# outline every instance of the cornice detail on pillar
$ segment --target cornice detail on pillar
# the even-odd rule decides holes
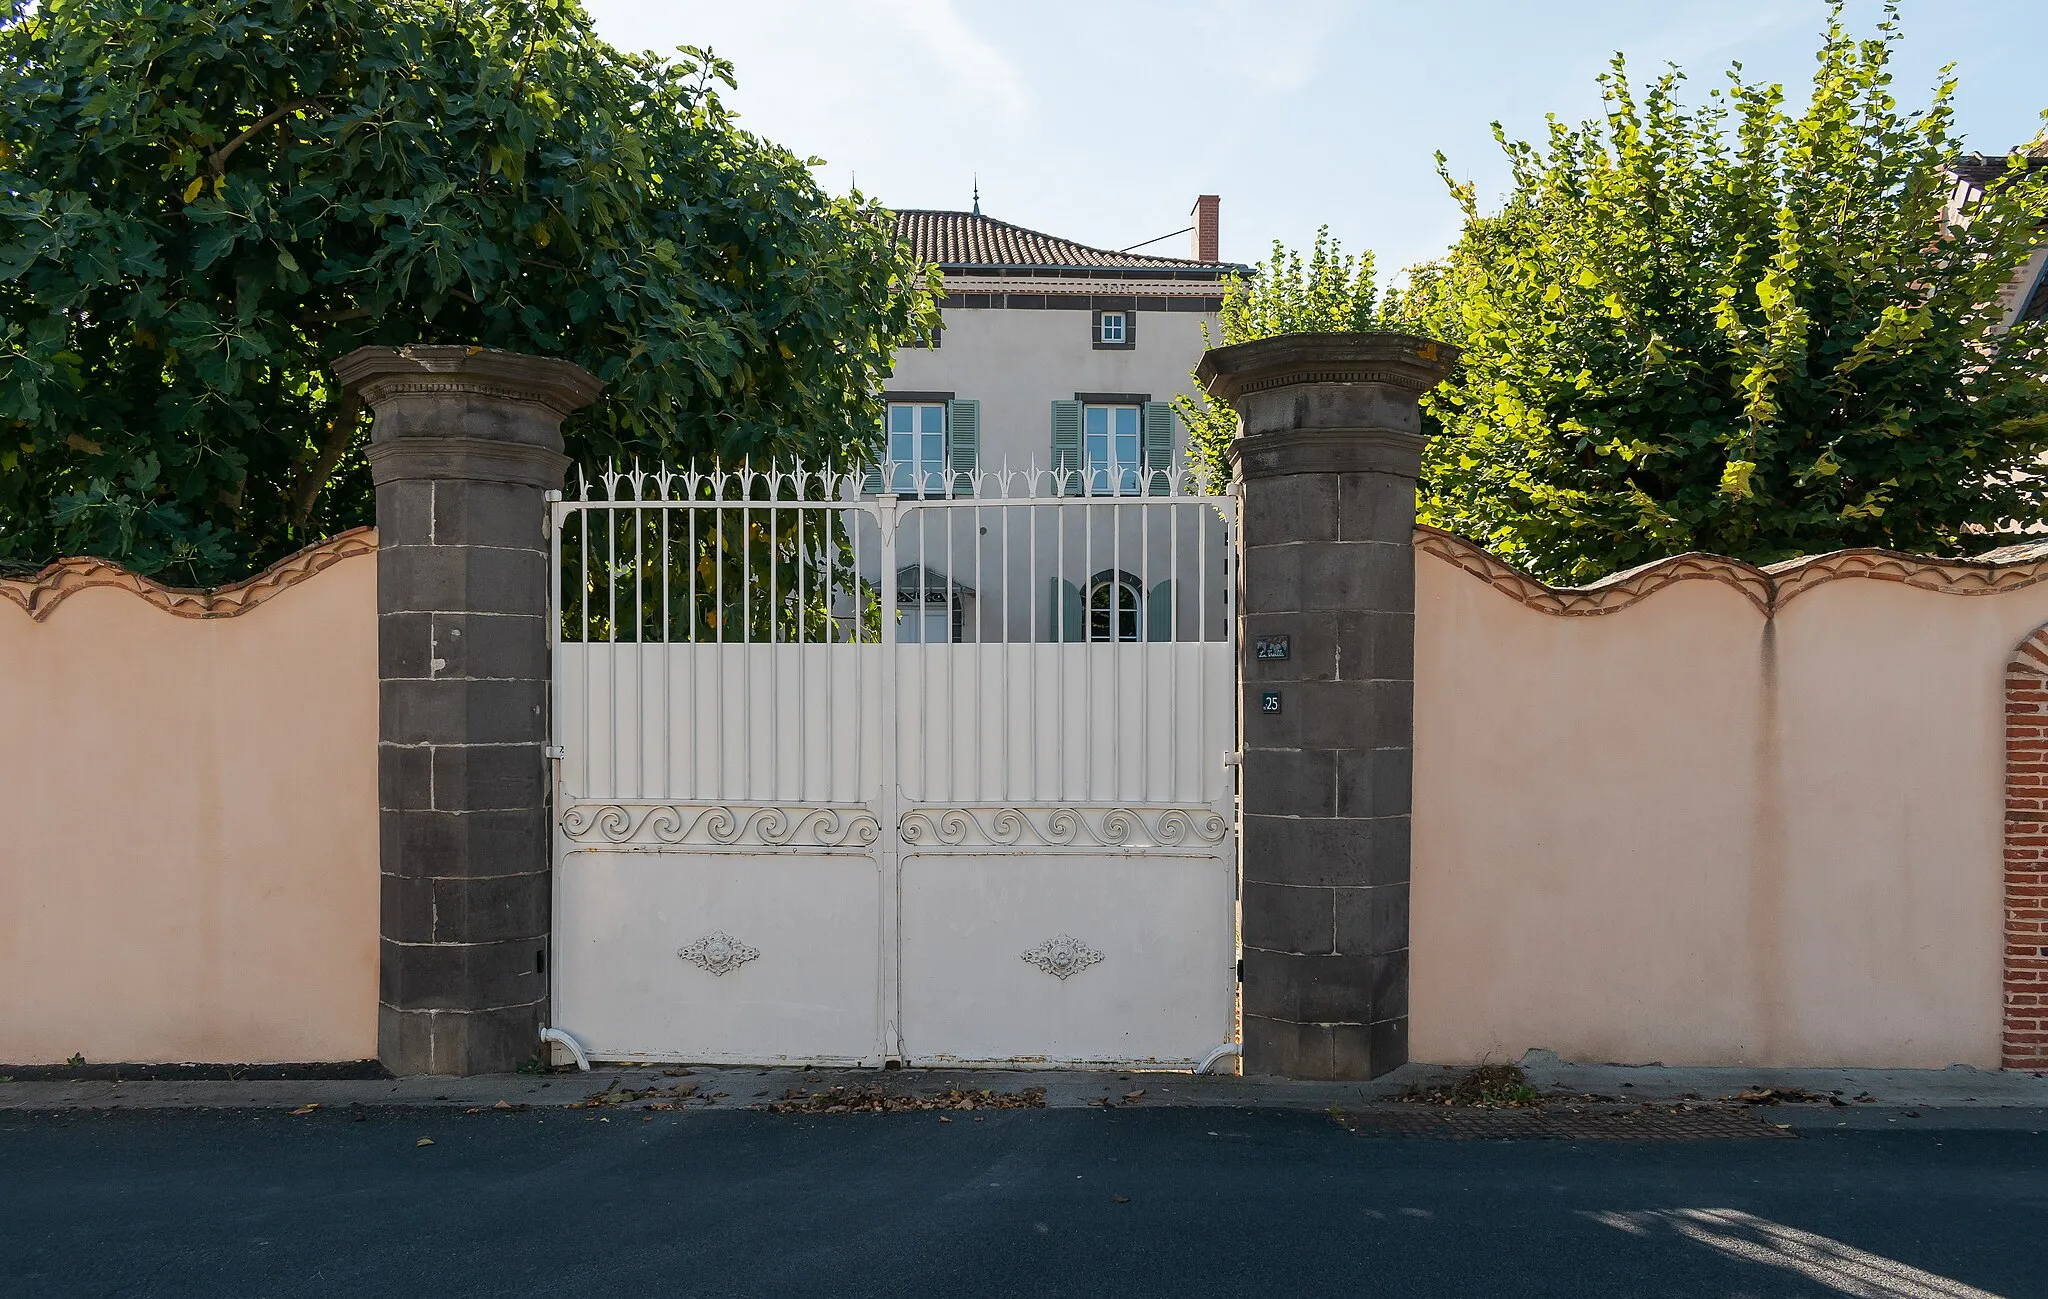
[[[459,393],[540,406],[561,418],[593,402],[602,391],[603,383],[581,366],[559,358],[539,357],[468,345],[418,345],[399,348],[366,345],[332,362],[333,373],[374,407],[379,400],[388,397]]]
[[[376,484],[412,479],[475,479],[521,483],[545,489],[560,489],[571,461],[562,451],[538,445],[455,435],[427,437],[415,436],[372,442],[365,452]]]
[[[190,619],[213,619],[237,616],[343,560],[377,551],[377,535],[374,527],[353,528],[302,549],[249,578],[217,588],[193,589],[164,586],[107,560],[85,557],[59,559],[29,578],[0,578],[0,600],[16,605],[38,622],[46,619],[66,599],[80,591],[97,587],[112,587],[126,591],[175,616]]]
[[[1413,335],[1393,333],[1302,333],[1277,336],[1210,350],[1201,359],[1196,373],[1213,397],[1228,402],[1247,394],[1293,385],[1325,383],[1376,383],[1418,395],[1442,380],[1460,353],[1456,347]]]
[[[1577,588],[1553,588],[1502,561],[1472,541],[1433,527],[1419,524],[1414,535],[1415,548],[1462,569],[1533,610],[1559,617],[1599,616],[1619,612],[1676,583],[1692,580],[1715,581],[1739,591],[1764,617],[1772,617],[1796,596],[1837,579],[1858,578],[1895,582],[1940,594],[1970,596],[2017,590],[2048,579],[2048,542],[2015,545],[1972,558],[1943,559],[1873,548],[1853,549],[1797,558],[1762,568],[1725,556],[1693,552],[1662,559]]]
[[[1416,479],[1426,439],[1420,435],[1389,429],[1310,428],[1245,435],[1234,439],[1225,450],[1234,473],[1243,479],[1318,473],[1394,473],[1409,479]]]

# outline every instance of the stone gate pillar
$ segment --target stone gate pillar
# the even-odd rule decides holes
[[[1198,370],[1212,395],[1233,405],[1240,434],[1229,448],[1238,496],[1244,1068],[1250,1074],[1322,1079],[1376,1078],[1406,1061],[1414,612],[1413,531],[1422,436],[1418,398],[1445,375],[1456,350],[1424,339],[1394,334],[1301,334],[1211,350]]]
[[[375,413],[368,454],[377,495],[380,708],[381,910],[379,1057],[396,1075],[506,1072],[535,1054],[546,1005],[551,869],[547,626],[549,557],[544,532],[544,491],[561,488],[567,464],[559,426],[566,415],[596,399],[601,384],[570,362],[462,346],[364,347],[334,362],[332,369]]]

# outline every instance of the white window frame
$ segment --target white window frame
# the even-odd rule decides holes
[[[884,482],[885,490],[901,495],[945,495],[945,476],[948,465],[950,426],[948,403],[923,401],[890,401],[886,417],[888,427]],[[900,433],[897,428],[898,411],[908,411],[911,429]],[[938,428],[936,433],[923,427],[925,416],[936,411]],[[909,438],[910,456],[906,459],[899,455],[899,438]],[[935,439],[938,453],[933,457],[927,443]]]
[[[1135,404],[1086,404],[1082,411],[1082,462],[1087,475],[1088,492],[1092,495],[1135,495],[1141,493],[1144,473],[1143,407]],[[1118,455],[1117,443],[1127,435],[1116,429],[1120,413],[1130,414],[1129,459]],[[1102,417],[1104,431],[1099,435],[1091,427],[1098,412]],[[1103,439],[1104,455],[1100,460],[1095,454],[1096,437]]]
[[[1100,343],[1121,345],[1127,342],[1128,334],[1128,314],[1121,311],[1104,311],[1100,317]]]
[[[1086,639],[1092,643],[1135,643],[1143,639],[1144,626],[1143,609],[1143,591],[1125,575],[1112,578],[1101,578],[1090,584],[1084,609]],[[1098,596],[1108,597],[1099,611],[1105,618],[1105,631],[1114,634],[1098,634],[1096,623]],[[1116,623],[1126,624],[1120,628]]]

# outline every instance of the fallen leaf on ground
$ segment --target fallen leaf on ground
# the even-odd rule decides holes
[[[1122,1099],[1126,1102],[1134,1102],[1141,1101],[1146,1094],[1144,1089],[1136,1089],[1125,1094]]]
[[[765,1105],[771,1113],[871,1113],[952,1110],[1044,1108],[1044,1088],[1032,1088],[1010,1093],[948,1087],[930,1096],[888,1093],[879,1085],[847,1087],[838,1085],[822,1092],[809,1092],[790,1088],[783,1097]]]
[[[1789,1087],[1765,1088],[1749,1087],[1732,1096],[1722,1097],[1722,1101],[1731,1101],[1751,1105],[1775,1105],[1781,1103],[1804,1104],[1824,1104],[1833,1102],[1833,1098],[1827,1094],[1814,1092],[1803,1088]]]
[[[698,1085],[694,1083],[680,1083],[667,1087],[655,1086],[639,1089],[621,1089],[615,1081],[603,1091],[589,1094],[576,1106],[582,1108],[595,1108],[625,1105],[641,1101],[654,1101],[662,1104],[650,1107],[673,1108],[673,1101],[692,1096],[698,1091]],[[500,1107],[510,1108],[500,1101]]]
[[[1121,1204],[1126,1204],[1130,1203],[1130,1197],[1121,1195],[1116,1195],[1112,1197],[1114,1203]]]
[[[294,1110],[290,1112],[293,1116],[301,1116],[313,1113],[321,1108],[320,1103],[310,1103]]]
[[[416,1147],[427,1147],[435,1144],[432,1138],[428,1137],[422,1137],[417,1139],[415,1143]]]

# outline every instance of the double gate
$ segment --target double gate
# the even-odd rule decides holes
[[[749,1063],[1078,1064],[1185,1067],[1235,1036],[1235,713],[1230,500],[1194,494],[1179,476],[1127,467],[905,477],[897,466],[888,477],[798,470],[610,473],[552,504],[556,844],[551,1019],[599,1059]]]

